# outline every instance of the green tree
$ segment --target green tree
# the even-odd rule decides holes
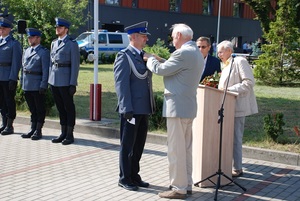
[[[275,18],[271,17],[270,19],[270,13],[272,17],[273,16],[274,16],[276,11],[275,10],[272,6],[271,1],[269,0],[241,0],[247,3],[252,9],[255,14],[256,14],[258,19],[261,23],[261,24],[263,31],[263,32],[267,33],[269,30],[269,26],[270,22]]]
[[[163,39],[162,41],[159,37],[156,42],[153,46],[146,45],[146,48],[145,46],[144,51],[146,51],[146,52],[155,54],[162,58],[167,59],[170,57],[170,52],[168,48],[167,48]]]
[[[87,16],[83,16],[83,11],[87,8],[88,0],[31,0],[2,0],[1,2],[3,7],[2,10],[3,12],[7,8],[8,13],[12,15],[16,21],[19,19],[24,19],[27,23],[27,27],[32,27],[40,29],[43,33],[42,39],[42,43],[45,47],[50,48],[51,41],[56,38],[54,26],[55,24],[55,17],[59,17],[64,18],[70,21],[72,25],[69,32],[72,33],[73,30],[75,30],[87,20]]]
[[[290,83],[294,81],[300,81],[300,53],[299,49],[300,39],[300,35],[298,26],[298,22],[295,21],[297,15],[298,9],[296,6],[298,4],[298,0],[279,0],[277,3],[279,8],[276,12],[276,20],[270,23],[270,28],[269,32],[264,34],[264,37],[268,43],[261,46],[262,48],[263,54],[259,56],[259,60],[256,62],[257,66],[254,70],[254,74],[256,78],[257,78],[266,84],[273,85],[282,85],[286,83]]]
[[[270,28],[270,22],[274,21],[275,19],[276,13],[276,9],[278,9],[277,4],[278,6],[278,0],[241,0],[241,2],[244,2],[248,4],[256,15],[257,15],[257,18],[261,23],[262,28],[265,33],[268,33]],[[297,10],[297,14],[294,19],[297,24],[298,28],[300,28],[300,3],[296,1],[295,8]],[[273,2],[273,7],[272,5]]]

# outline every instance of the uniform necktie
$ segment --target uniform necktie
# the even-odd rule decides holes
[[[62,40],[58,40],[58,46],[61,44]]]
[[[144,54],[142,50],[140,53],[140,55],[142,58],[143,60],[143,56]]]
[[[31,53],[33,53],[34,49],[35,48],[31,48]]]
[[[0,41],[0,45],[3,41],[3,40],[1,37]]]
[[[144,63],[146,64],[146,61],[144,61],[143,56],[144,56],[144,52],[142,51],[141,50],[140,55]]]

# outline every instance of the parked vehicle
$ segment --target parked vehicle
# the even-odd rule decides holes
[[[98,45],[99,57],[103,55],[106,57],[110,55],[115,54],[129,45],[129,39],[127,33],[117,32],[109,32],[106,30],[99,30],[98,33]],[[75,40],[76,40],[79,46],[80,50],[80,54],[86,62],[89,54],[94,54],[94,41],[95,43],[94,31],[90,31],[92,32],[84,32],[78,36]]]

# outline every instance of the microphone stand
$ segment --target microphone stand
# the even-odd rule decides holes
[[[218,112],[219,117],[218,120],[218,124],[220,124],[220,131],[219,150],[219,155],[218,168],[217,172],[206,178],[194,184],[194,186],[195,186],[199,187],[199,183],[201,183],[207,180],[208,180],[213,183],[216,187],[215,195],[214,200],[217,200],[217,197],[218,191],[221,186],[221,176],[225,177],[226,178],[230,181],[230,183],[225,185],[228,185],[232,183],[233,183],[239,187],[243,190],[246,191],[247,189],[242,186],[235,181],[224,173],[221,168],[222,150],[222,143],[223,127],[224,107],[225,100],[227,92],[229,82],[233,64],[235,56],[235,54],[232,54],[232,60],[230,68],[229,75],[227,80],[225,89],[224,90],[222,102],[221,106]],[[210,178],[215,177],[213,176],[218,176],[216,185]]]

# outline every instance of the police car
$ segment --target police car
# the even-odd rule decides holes
[[[106,57],[107,56],[114,54],[125,48],[129,45],[129,39],[127,33],[117,32],[109,32],[106,30],[99,30],[98,33],[98,47],[99,55],[100,57],[103,53]],[[89,54],[93,55],[94,53],[94,41],[95,43],[94,31],[90,31],[92,32],[84,32],[78,36],[75,40],[76,40],[78,44],[80,49],[80,53],[84,60],[86,61],[88,57]]]

